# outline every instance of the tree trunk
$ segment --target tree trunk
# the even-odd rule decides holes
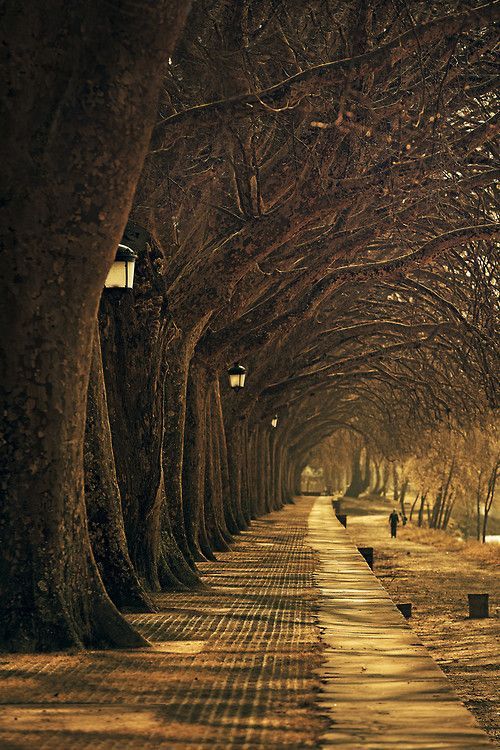
[[[451,516],[455,502],[452,498],[452,493],[449,498],[442,522],[442,529],[445,530],[447,529]]]
[[[375,484],[373,488],[372,493],[378,497],[381,493],[382,488],[381,483],[380,463],[374,460],[375,474]]]
[[[130,556],[138,574],[151,590],[159,591],[165,588],[179,590],[198,585],[199,577],[189,566],[178,547],[171,528],[168,515],[164,513],[165,499],[163,456],[165,413],[166,347],[174,332],[160,298],[154,306],[148,294],[134,296],[107,289],[101,304],[100,313],[104,367],[114,453],[123,506],[124,521]],[[139,269],[137,276],[140,284],[141,274]]]
[[[213,415],[215,432],[216,448],[220,464],[220,474],[222,497],[222,505],[226,527],[230,534],[237,534],[241,530],[238,521],[238,509],[235,496],[231,493],[229,473],[229,465],[228,450],[219,381],[217,380],[214,385],[214,391],[213,395],[214,401]]]
[[[354,450],[352,457],[351,472],[351,480],[349,486],[346,490],[345,495],[349,497],[357,498],[361,492],[363,487],[363,480],[360,463],[361,455],[361,449],[359,448]]]
[[[382,484],[381,493],[380,493],[383,498],[386,498],[387,494],[387,490],[389,479],[389,467],[387,461],[384,461],[383,469],[382,474]]]
[[[371,483],[371,473],[370,456],[367,448],[365,448],[365,456],[363,476],[362,483],[362,492],[369,490]]]
[[[405,499],[409,484],[409,478],[403,478],[401,486],[400,494],[399,499],[402,516],[406,516],[405,505]]]
[[[432,513],[430,518],[429,525],[430,528],[437,528],[438,519],[441,510],[442,502],[442,489],[440,489],[436,496],[432,509]]]
[[[422,492],[419,511],[418,516],[418,527],[422,527],[423,525],[423,521],[424,507],[426,502],[427,492]]]
[[[498,477],[498,472],[500,464],[498,460],[497,461],[491,472],[488,482],[487,495],[484,503],[483,514],[482,541],[484,543],[486,542],[487,526],[489,515],[495,495],[495,490]]]
[[[120,493],[117,481],[112,445],[102,364],[99,330],[96,324],[88,393],[84,464],[85,470],[85,497],[91,541],[95,559],[106,589],[114,604],[120,609],[128,609],[134,611],[156,611],[137,576],[129,556],[123,522]]]
[[[187,393],[186,421],[184,441],[183,482],[183,498],[184,520],[187,538],[192,553],[196,561],[211,560],[216,560],[209,541],[205,524],[204,505],[207,452],[207,395],[209,379],[205,367],[194,360],[190,363]]]
[[[392,467],[393,471],[393,496],[394,504],[398,503],[399,497],[399,478],[397,466],[395,462]]]
[[[481,501],[482,479],[482,469],[478,475],[478,483],[476,493],[476,535],[477,541],[481,541]]]
[[[40,651],[87,646],[138,646],[147,643],[122,617],[106,593],[91,550],[84,502],[83,453],[87,380],[92,339],[82,333],[83,327],[77,315],[68,315],[68,303],[64,308],[54,300],[53,310],[36,323],[43,341],[52,338],[53,347],[28,354],[27,340],[21,338],[17,347],[13,342],[5,361],[9,364],[2,380],[4,389],[11,394],[8,409],[4,400],[3,448],[1,454],[4,493],[0,521],[1,536],[0,557],[0,646],[2,650]],[[21,367],[28,356],[36,357],[36,381],[26,388],[27,374]],[[33,343],[37,340],[27,324]],[[66,347],[66,340],[73,341],[73,347]]]
[[[243,443],[244,437],[244,432],[240,421],[234,421],[226,426],[226,439],[228,466],[229,484],[229,490],[234,506],[235,519],[240,530],[245,530],[248,526],[250,522],[245,493],[245,475],[246,447]]]
[[[410,523],[412,520],[414,511],[419,498],[420,494],[421,493],[417,492],[410,509],[409,519]]]
[[[19,3],[9,0],[2,6],[1,44],[10,52],[1,71],[2,177],[4,181],[1,229],[0,318],[6,322],[0,336],[1,474],[4,494],[0,531],[0,562],[2,610],[0,616],[0,647],[26,650],[88,645],[138,645],[144,642],[118,613],[105,591],[91,551],[84,504],[83,455],[87,393],[94,327],[99,298],[125,225],[155,119],[163,63],[167,60],[188,11],[188,2],[159,2],[146,14],[142,6],[97,3],[71,4],[56,1]]]
[[[164,432],[164,442],[163,461],[168,514],[179,547],[191,567],[196,571],[195,560],[205,559],[198,549],[194,555],[187,534],[183,478],[186,421],[186,408],[188,397],[188,379],[190,364],[196,345],[209,317],[207,314],[189,331],[179,329],[176,336],[167,346],[165,365],[167,372],[165,396],[166,410]]]
[[[213,381],[209,386],[207,394],[206,452],[205,475],[204,510],[205,525],[211,548],[216,551],[228,551],[232,539],[226,528],[223,506],[222,489],[222,481],[219,452],[215,434],[218,426],[214,408],[214,390],[215,384]]]
[[[245,420],[238,430],[239,436],[241,440],[242,457],[241,458],[241,502],[242,512],[248,525],[250,525],[252,519],[255,518],[253,504],[253,496],[250,489],[251,485],[250,478],[250,441],[248,425]]]

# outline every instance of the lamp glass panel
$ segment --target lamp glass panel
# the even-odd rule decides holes
[[[237,373],[233,374],[232,372],[229,376],[230,378],[230,386],[233,388],[242,388],[244,384],[245,376],[245,374]]]
[[[127,265],[128,265],[127,282],[127,287],[129,288],[133,288],[134,277],[135,267],[135,261],[129,261]]]
[[[105,288],[126,288],[126,269],[127,263],[124,261],[115,261],[112,266],[108,274],[105,284]]]

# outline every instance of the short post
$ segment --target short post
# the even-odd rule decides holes
[[[411,618],[412,614],[412,603],[396,603],[396,605],[398,609],[405,618],[406,619],[407,619]]]
[[[347,525],[347,515],[345,514],[338,514],[337,512],[336,517],[337,519],[346,529]]]
[[[373,570],[374,554],[373,547],[357,547],[357,549],[371,569]]]
[[[340,499],[336,499],[338,500],[333,500],[332,502],[335,512],[338,514],[342,512],[342,503]]]
[[[481,594],[468,594],[469,618],[473,619],[488,618],[489,616],[489,596],[486,592]]]

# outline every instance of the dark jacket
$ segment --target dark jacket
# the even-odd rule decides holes
[[[394,511],[390,514],[389,519],[389,521],[391,525],[392,526],[396,526],[398,525],[399,519],[398,514]]]

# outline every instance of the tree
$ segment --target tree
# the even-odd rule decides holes
[[[2,177],[4,182],[1,230],[2,260],[0,291],[3,324],[0,342],[2,435],[1,465],[2,489],[0,576],[1,581],[0,648],[27,650],[86,645],[137,645],[145,642],[117,612],[105,591],[90,547],[84,503],[83,456],[86,398],[98,301],[125,225],[155,119],[157,98],[164,66],[187,14],[188,3],[161,2],[150,8],[109,5],[93,2],[78,6],[55,1],[45,4],[7,2],[2,13],[2,45],[9,53],[2,69],[2,121],[6,127],[2,145]]]

